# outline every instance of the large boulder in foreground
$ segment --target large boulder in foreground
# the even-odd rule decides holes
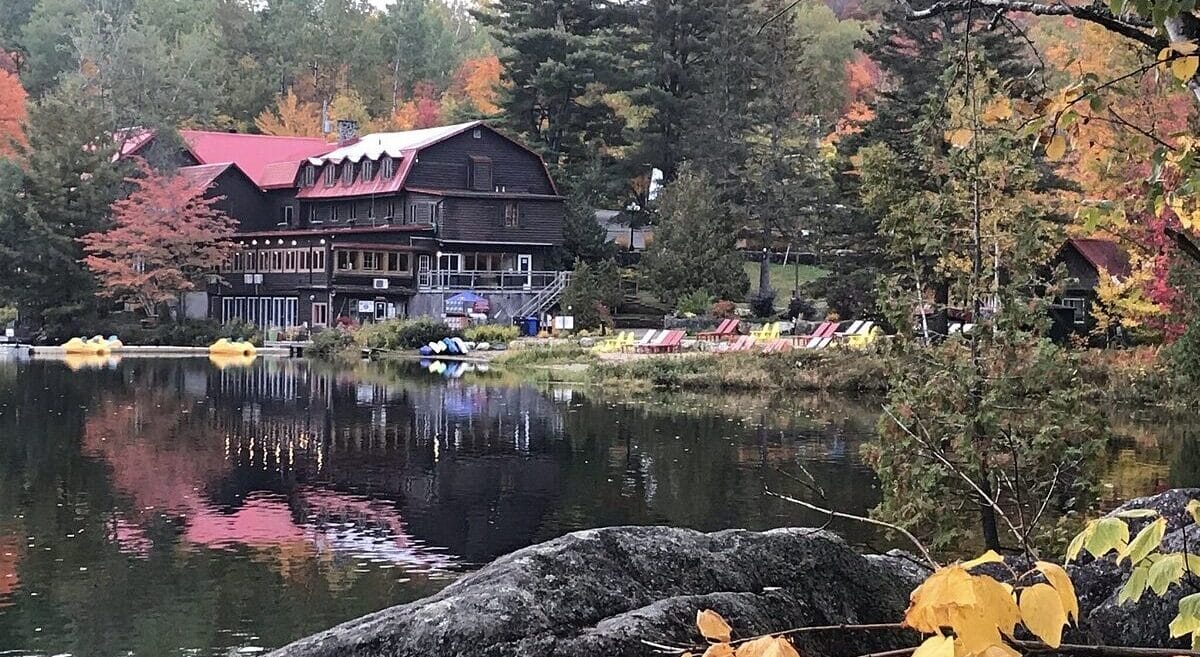
[[[274,657],[409,657],[447,656],[514,657],[644,656],[654,651],[643,640],[678,646],[698,644],[694,621],[697,610],[710,607],[725,616],[739,637],[802,626],[895,622],[901,618],[910,593],[926,573],[904,555],[863,557],[832,533],[808,529],[779,529],[760,533],[733,529],[709,534],[683,529],[656,527],[617,527],[578,532],[510,554],[426,599],[377,612],[297,642],[270,654]],[[915,645],[916,636],[895,632],[836,632],[796,634],[796,645],[805,657],[838,657],[864,654]]]

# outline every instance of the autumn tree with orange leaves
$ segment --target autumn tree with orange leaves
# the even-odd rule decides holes
[[[285,95],[277,97],[275,107],[266,109],[254,119],[255,126],[265,135],[318,137],[323,135],[319,114],[319,109],[316,105],[301,100],[290,87]]]
[[[27,117],[26,104],[27,95],[16,74],[0,69],[0,158],[15,153],[16,147],[25,143],[23,125]]]
[[[154,171],[143,161],[137,160],[138,175],[126,179],[135,188],[129,196],[112,203],[113,226],[106,231],[89,233],[80,239],[86,254],[85,263],[98,280],[100,295],[134,304],[149,317],[158,317],[160,306],[176,302],[183,293],[191,290],[228,260],[234,246],[231,238],[238,224],[214,205],[221,197],[205,197],[204,192],[181,175]]]

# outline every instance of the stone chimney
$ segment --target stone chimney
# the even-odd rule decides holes
[[[355,120],[339,119],[337,122],[337,128],[338,144],[343,145],[351,143],[358,140],[357,132],[358,124]]]

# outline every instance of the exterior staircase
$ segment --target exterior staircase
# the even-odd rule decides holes
[[[558,272],[553,280],[522,306],[518,310],[513,317],[520,317],[539,316],[551,308],[558,302],[571,279],[572,271]]]

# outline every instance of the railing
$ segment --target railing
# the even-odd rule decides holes
[[[517,317],[537,316],[548,310],[558,301],[571,279],[572,272],[558,272],[555,281],[541,290],[538,294],[521,307],[513,316]]]
[[[420,271],[417,277],[418,290],[425,292],[479,291],[541,291],[558,283],[562,272],[548,271]]]

